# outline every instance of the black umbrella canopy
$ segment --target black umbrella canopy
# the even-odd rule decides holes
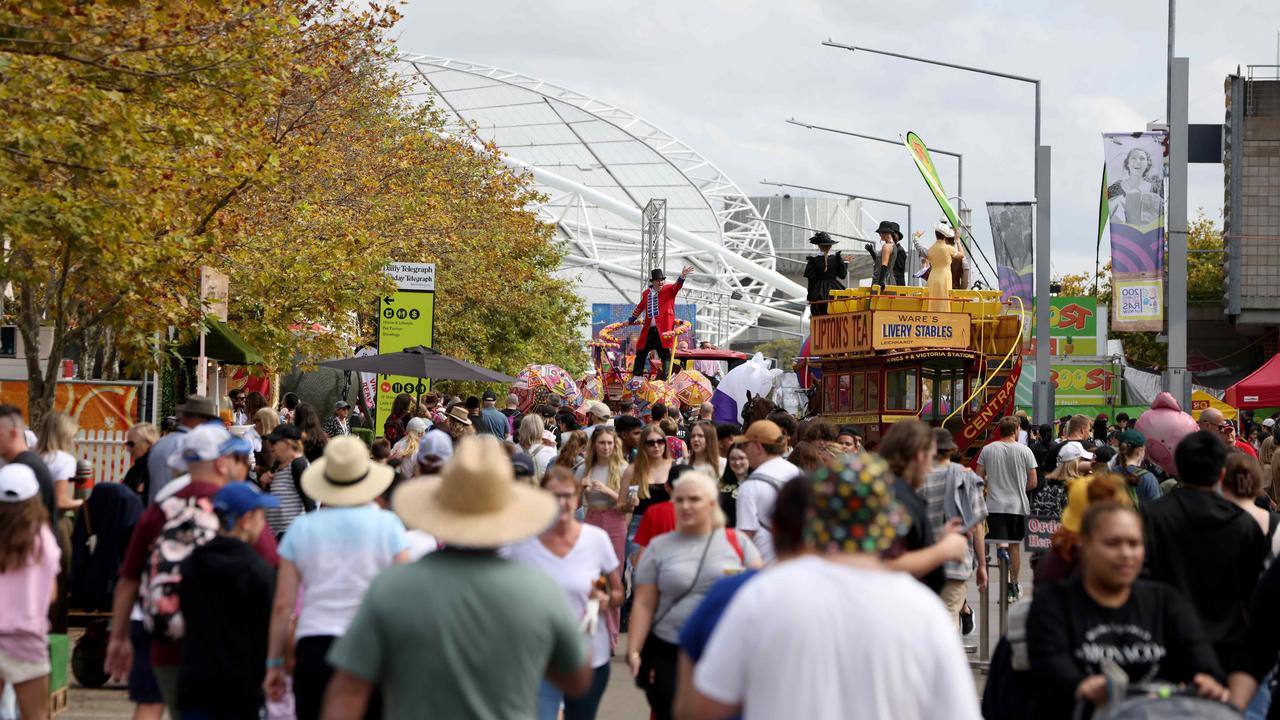
[[[401,351],[353,358],[329,360],[318,364],[322,366],[342,370],[366,372],[385,375],[395,375],[436,380],[455,380],[511,383],[517,381],[514,377],[439,353],[431,348],[423,346],[415,346]]]

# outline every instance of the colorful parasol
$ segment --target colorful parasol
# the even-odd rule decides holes
[[[675,392],[666,382],[659,380],[645,380],[643,385],[636,391],[636,395],[650,405],[661,403],[670,408],[677,408],[681,405]]]
[[[551,394],[562,398],[563,404],[576,409],[583,401],[582,394],[572,376],[566,371],[556,365],[546,364],[532,364],[525,367],[517,376],[517,381],[511,385],[511,392],[519,398],[519,410],[527,414],[540,404],[546,404]]]
[[[589,401],[600,400],[604,399],[604,388],[599,376],[595,373],[590,372],[585,374],[578,380],[577,384],[580,391],[585,400]]]
[[[669,387],[683,405],[690,407],[695,407],[711,399],[713,392],[712,384],[703,374],[696,370],[683,370],[674,376],[668,383]]]

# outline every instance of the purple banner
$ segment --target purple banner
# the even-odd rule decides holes
[[[996,261],[996,267],[1003,300],[1008,300],[1013,297],[1020,297],[1028,310],[1034,297],[1034,259],[1032,237],[1032,204],[1028,202],[1010,203],[987,203]]]
[[[1164,270],[1164,211],[1166,134],[1162,133],[1139,132],[1104,134],[1105,173],[1109,181],[1105,191],[1105,209],[1110,226],[1113,288],[1117,298],[1113,303],[1113,329],[1120,331],[1158,331],[1163,328],[1162,285]]]

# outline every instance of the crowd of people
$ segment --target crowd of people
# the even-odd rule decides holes
[[[1254,454],[1274,452],[1270,421],[1258,424],[1257,448],[1209,410],[1175,449],[1176,481],[1144,457],[1145,439],[1126,418],[1065,417],[1058,427],[1033,425],[1022,415],[1001,419],[971,468],[960,463],[952,433],[907,418],[868,444],[858,428],[776,411],[743,427],[711,421],[712,409],[589,405],[584,426],[572,411],[548,403],[522,413],[513,395],[500,410],[494,392],[471,398],[398,396],[377,440],[368,445],[351,430],[367,422],[342,401],[326,416],[290,394],[276,408],[238,392],[225,413],[208,398],[190,396],[170,423],[133,426],[126,437],[134,463],[122,483],[99,484],[88,501],[76,498],[75,424],[51,412],[33,439],[16,407],[0,408],[0,677],[15,687],[22,718],[44,716],[50,668],[45,643],[65,597],[70,517],[104,491],[137,504],[109,596],[112,618],[104,670],[127,682],[137,718],[341,718],[364,717],[595,718],[613,671],[625,666],[656,718],[821,717],[968,718],[1070,717],[1074,708],[1105,705],[1116,668],[1136,684],[1167,681],[1192,694],[1266,714],[1280,637],[1268,605],[1280,596],[1274,488]],[[1009,564],[1010,633],[999,644],[981,699],[961,639],[974,629],[968,593],[987,586],[994,558]],[[1034,597],[1022,603],[1022,539],[1031,515],[1061,522],[1049,551],[1031,558]]]

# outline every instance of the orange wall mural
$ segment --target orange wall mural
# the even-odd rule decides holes
[[[125,384],[64,381],[58,383],[56,390],[54,408],[68,414],[77,421],[82,430],[124,431],[136,424],[139,413],[139,386],[131,384]],[[0,381],[0,404],[11,404],[17,406],[26,416],[28,403],[28,387],[26,381]]]

